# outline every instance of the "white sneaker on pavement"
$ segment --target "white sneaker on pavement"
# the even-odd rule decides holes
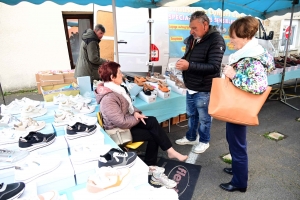
[[[181,145],[194,145],[199,143],[197,139],[197,137],[195,141],[189,141],[186,137],[185,135],[184,137],[175,141],[176,144]]]
[[[200,142],[194,149],[193,152],[196,153],[202,153],[206,151],[206,149],[210,148],[209,147],[209,143],[204,143]]]

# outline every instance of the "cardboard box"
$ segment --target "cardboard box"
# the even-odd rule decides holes
[[[61,191],[62,190],[73,187],[76,185],[74,175],[74,171],[71,163],[69,157],[62,159],[61,163],[59,167],[53,171],[42,176],[41,176],[35,180],[37,185],[37,193],[39,194],[53,190]]]
[[[1,183],[3,182],[7,184],[14,183],[15,181],[14,182],[15,178],[15,168],[13,167],[9,167],[11,168],[1,169],[0,172],[0,177]]]
[[[163,127],[168,127],[169,123],[169,121],[167,120],[161,123],[162,128]]]
[[[173,117],[172,120],[171,124],[173,125],[178,123],[179,121],[179,116],[175,116],[177,117]]]
[[[73,82],[77,83],[77,80],[74,76],[74,72],[65,72],[67,73],[63,73],[64,83],[73,83]]]
[[[187,118],[186,114],[182,114],[180,115],[179,116],[179,122],[186,121],[187,119]]]
[[[79,95],[79,88],[77,84],[76,83],[72,83],[73,87],[66,87],[70,85],[71,84],[61,84],[57,85],[43,86],[41,88],[42,93],[45,101],[50,102],[48,101],[53,101],[53,97],[56,96],[61,93],[62,94],[66,94],[64,95],[69,96],[71,95],[76,96],[78,93]]]

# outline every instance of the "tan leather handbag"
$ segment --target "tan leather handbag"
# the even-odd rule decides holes
[[[127,129],[113,128],[115,129],[105,130],[108,135],[109,133],[109,135],[116,144],[122,146],[122,145],[126,145],[127,143],[132,141],[132,136],[130,130],[131,129]]]
[[[250,93],[242,90],[233,85],[227,76],[226,79],[222,78],[213,78],[212,89],[211,88],[210,100],[208,109],[208,113],[214,118],[219,120],[236,124],[256,126],[259,125],[258,114],[267,98],[272,88],[268,86],[265,92],[259,95]]]

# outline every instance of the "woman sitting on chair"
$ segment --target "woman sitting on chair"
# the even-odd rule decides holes
[[[103,117],[104,127],[107,131],[114,128],[130,129],[133,140],[132,142],[147,141],[147,145],[144,162],[149,166],[156,165],[158,151],[158,147],[167,152],[169,158],[175,158],[180,161],[184,161],[187,159],[187,155],[183,155],[174,150],[170,141],[164,130],[161,127],[156,118],[151,116],[147,117],[142,114],[141,111],[134,107],[130,97],[125,88],[121,86],[123,76],[118,63],[114,62],[106,62],[99,68],[98,72],[104,84],[99,84],[95,92],[97,101],[100,105],[100,109]]]

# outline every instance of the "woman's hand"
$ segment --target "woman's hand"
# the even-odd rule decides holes
[[[145,115],[138,113],[140,112],[134,112],[134,118],[135,116],[136,120],[140,120],[146,125],[145,121],[144,120],[144,119],[149,117],[143,116]]]
[[[225,65],[225,67],[223,69],[223,74],[228,77],[228,78],[233,79],[233,78],[236,74],[236,72],[233,68],[233,67],[229,65]]]

